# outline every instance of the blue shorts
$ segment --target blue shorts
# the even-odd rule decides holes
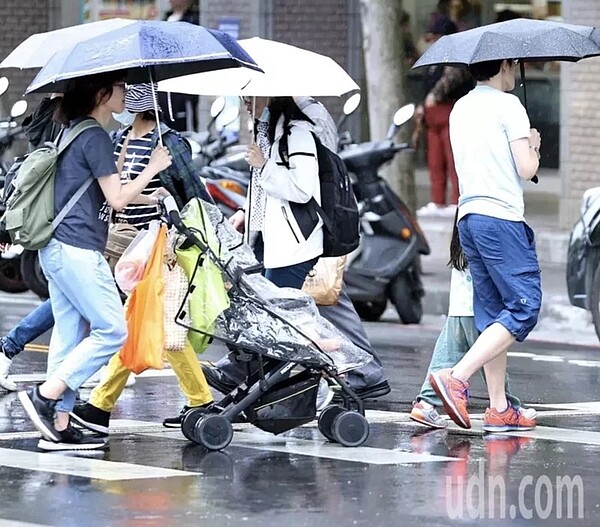
[[[505,220],[477,214],[469,214],[460,220],[458,226],[461,246],[467,258],[473,281],[474,296],[473,301],[475,322],[480,333],[495,322],[502,324],[518,341],[523,341],[536,324],[542,301],[540,269],[535,248],[534,232],[526,223]]]

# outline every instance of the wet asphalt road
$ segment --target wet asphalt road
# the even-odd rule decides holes
[[[473,430],[427,431],[408,420],[406,413],[422,382],[437,333],[434,327],[403,327],[394,323],[368,324],[369,333],[385,364],[393,389],[390,395],[367,404],[371,433],[364,447],[353,449],[326,443],[313,424],[277,437],[247,425],[235,425],[234,441],[225,451],[208,453],[186,440],[180,432],[161,427],[162,418],[178,413],[184,401],[169,370],[140,377],[125,391],[114,413],[109,451],[84,454],[39,454],[36,435],[14,394],[0,395],[0,526],[37,525],[100,526],[357,525],[381,526],[504,525],[596,525],[600,525],[600,357],[597,349],[534,342],[514,348],[509,364],[513,392],[539,411],[537,431],[510,435],[482,436],[480,419],[474,418]],[[46,354],[30,350],[15,360],[14,371],[24,387],[43,377]],[[32,307],[31,298],[25,295],[0,304],[0,329],[4,332]],[[484,390],[478,378],[473,384],[471,410],[476,416],[485,410]],[[216,359],[222,350],[216,346],[202,358]]]

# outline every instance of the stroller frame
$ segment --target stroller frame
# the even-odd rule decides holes
[[[318,429],[330,441],[351,447],[363,444],[369,436],[369,424],[365,417],[364,404],[339,374],[335,364],[315,365],[307,366],[294,361],[283,361],[264,356],[260,351],[246,347],[241,350],[239,344],[235,344],[234,350],[229,353],[234,360],[246,363],[246,379],[220,401],[213,403],[209,408],[197,408],[189,410],[185,415],[182,422],[182,431],[186,438],[202,446],[208,450],[220,450],[228,446],[233,438],[233,422],[240,422],[240,417],[250,409],[256,402],[276,389],[285,381],[290,381],[302,374],[333,380],[340,388],[342,405],[329,405],[321,413],[318,419]],[[163,203],[166,209],[170,222],[187,240],[197,246],[204,254],[208,254],[224,273],[231,277],[233,286],[240,291],[239,282],[243,280],[243,274],[260,271],[260,267],[244,269],[234,277],[213,252],[208,244],[201,241],[192,229],[188,228],[183,222],[173,199],[167,197]],[[313,420],[316,415],[316,407],[311,416],[300,421],[299,425]],[[293,325],[295,330],[308,339],[319,349],[319,345]],[[259,426],[258,420],[243,421]],[[301,373],[294,373],[294,368],[302,367]],[[186,326],[190,330],[207,334],[192,327]],[[220,340],[227,343],[227,339],[211,335]],[[267,311],[276,317],[266,306],[261,306]],[[251,363],[256,365],[254,372]],[[183,304],[177,319],[183,309]]]

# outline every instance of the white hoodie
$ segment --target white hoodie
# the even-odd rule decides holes
[[[264,255],[263,262],[266,269],[284,267],[307,261],[320,256],[323,251],[323,222],[311,207],[298,207],[297,204],[304,204],[314,197],[317,203],[321,203],[319,174],[315,141],[311,133],[313,126],[307,121],[291,121],[288,139],[289,170],[279,156],[279,141],[283,134],[283,115],[277,125],[269,158],[263,168],[261,175],[261,184],[266,194],[265,215],[263,226]],[[313,220],[313,224],[307,225],[309,217]]]

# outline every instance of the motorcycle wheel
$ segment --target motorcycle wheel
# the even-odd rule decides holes
[[[42,270],[39,260],[38,251],[25,250],[21,256],[21,274],[24,281],[31,291],[43,299],[49,298],[48,282]]]
[[[12,259],[0,259],[0,290],[11,293],[20,293],[28,290],[28,286],[23,280],[20,268],[20,258],[16,258]]]
[[[590,308],[592,315],[593,322],[596,333],[600,340],[600,264],[594,273],[591,286],[590,299]]]
[[[390,285],[389,295],[394,305],[403,324],[416,324],[420,323],[423,313],[422,299],[420,292],[416,291],[411,278],[408,274],[402,273],[396,277]]]
[[[384,312],[387,306],[387,301],[360,302],[358,301],[353,303],[356,310],[361,319],[372,322],[378,321]]]

